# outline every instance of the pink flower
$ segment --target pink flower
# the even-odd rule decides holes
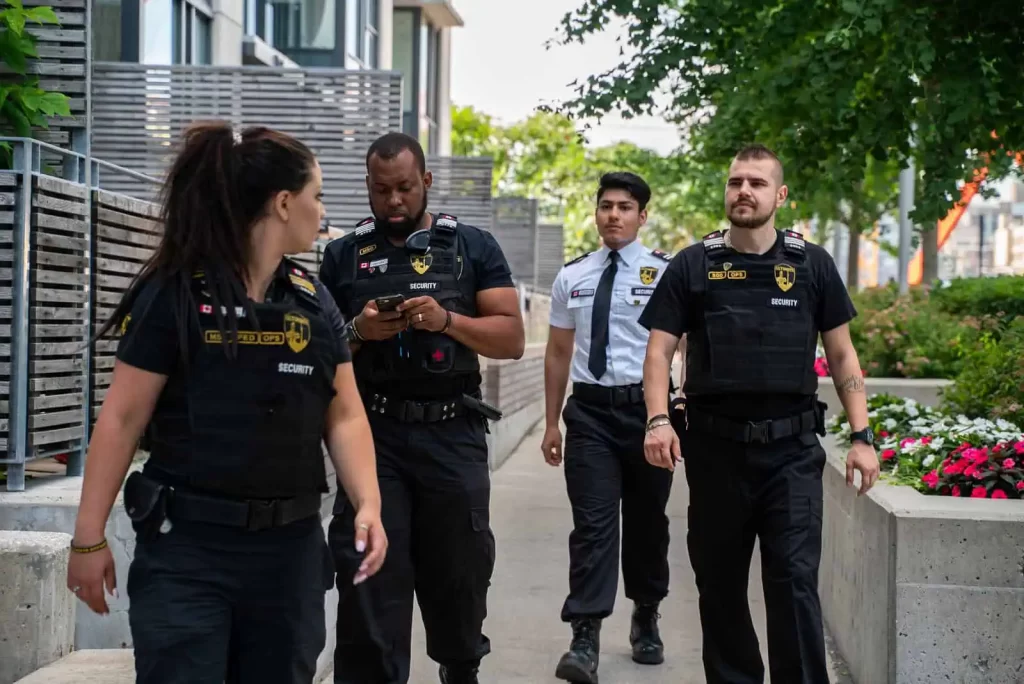
[[[991,497],[993,499],[1008,499],[1006,493],[1001,490],[993,490]]]
[[[1006,458],[1002,464],[1004,469],[1011,469],[1015,467],[1015,462],[1013,458]]]
[[[1015,450],[1018,455],[1024,455],[1024,441],[1020,441],[1013,445]]]
[[[1017,482],[1016,486],[1014,487],[1018,490],[1024,490],[1024,480]]]
[[[882,452],[881,457],[884,460],[889,460],[893,459],[896,455],[895,451],[891,449],[887,449]]]
[[[952,489],[951,495],[954,497],[960,497],[961,495],[960,487],[958,485],[954,485]]]
[[[938,475],[936,470],[934,470],[922,477],[922,481],[930,487],[928,488],[934,489],[937,487],[939,479]]]
[[[972,463],[966,467],[963,471],[963,475],[967,477],[974,477],[980,479],[979,474],[980,471],[976,465]]]
[[[925,436],[921,438],[922,445],[923,444],[929,444],[933,440],[933,436]]]
[[[916,438],[910,437],[906,437],[899,442],[899,446],[904,449],[907,445],[915,443],[917,441]]]
[[[964,456],[969,459],[975,464],[978,465],[989,460],[989,456],[985,448],[973,448],[965,451]]]
[[[964,459],[959,459],[949,464],[948,466],[944,467],[944,472],[951,475],[957,475],[963,473],[968,462]]]
[[[879,432],[879,437],[884,438],[890,437],[889,436],[889,432],[883,430]]]
[[[986,498],[986,491],[984,486],[977,486],[973,488],[971,494],[971,498]]]

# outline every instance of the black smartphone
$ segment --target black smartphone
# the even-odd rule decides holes
[[[400,294],[396,294],[383,297],[376,298],[375,303],[379,311],[384,312],[394,311],[398,305],[405,301],[404,295]]]

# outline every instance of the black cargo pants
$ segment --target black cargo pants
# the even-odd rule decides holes
[[[182,522],[150,542],[138,540],[128,576],[129,614],[138,684],[311,684],[315,675],[317,658],[326,644],[324,598],[333,578],[333,567],[319,516],[314,516],[274,529],[251,532],[243,529]]]
[[[406,423],[370,412],[370,421],[374,439],[382,503],[382,521],[390,543],[387,557],[379,573],[357,586],[351,584],[361,557],[354,550],[354,511],[341,492],[328,535],[336,566],[339,597],[334,680],[336,684],[404,684],[409,680],[414,592],[424,621],[428,656],[440,665],[476,664],[490,652],[490,642],[482,632],[489,586],[495,561],[495,541],[489,524],[490,476],[484,419],[473,413],[434,423]]]
[[[822,475],[827,456],[813,432],[765,443],[742,443],[685,428],[682,411],[673,411],[673,424],[679,436],[689,490],[687,545],[698,590],[703,639],[703,663],[708,684],[763,684],[764,667],[748,604],[748,579],[755,537],[759,542],[767,622],[770,681],[791,684],[829,684],[818,588],[823,506]]]

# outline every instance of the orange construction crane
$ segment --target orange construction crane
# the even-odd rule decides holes
[[[944,218],[937,222],[937,233],[938,251],[942,248],[958,224],[970,201],[977,193],[988,172],[987,167],[983,167],[975,173],[974,179],[970,182],[965,183],[961,190],[961,198],[947,214]],[[918,249],[908,268],[908,284],[917,286],[921,283],[923,275],[923,251]],[[1016,161],[1018,165],[1024,164],[1024,153],[1016,153]]]

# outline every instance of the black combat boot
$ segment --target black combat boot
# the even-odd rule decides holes
[[[643,664],[661,664],[664,659],[663,646],[658,627],[658,603],[651,604],[636,604],[633,611],[630,635],[630,642],[632,646],[632,658],[635,662]]]
[[[466,665],[441,665],[439,669],[439,675],[441,684],[479,684],[478,673],[478,667]]]
[[[555,674],[558,678],[578,684],[598,684],[598,671],[600,644],[600,634],[601,620],[586,618],[572,621],[573,637],[569,651],[564,654],[558,663]]]

